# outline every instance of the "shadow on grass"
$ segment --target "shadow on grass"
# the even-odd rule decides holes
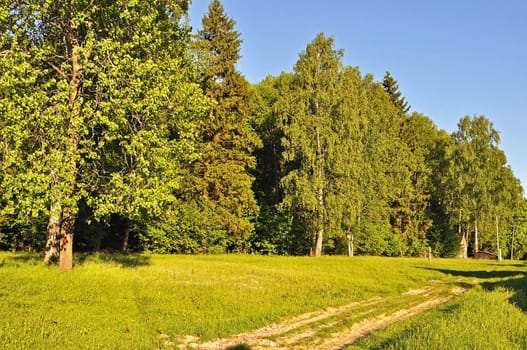
[[[249,345],[245,344],[240,344],[230,347],[229,347],[225,350],[251,350],[251,347]]]
[[[43,263],[43,255],[38,253],[13,253],[3,257],[0,261],[0,267],[6,266],[14,266],[19,267],[25,265],[37,265]]]
[[[126,268],[133,268],[137,267],[150,265],[150,257],[141,254],[127,253],[82,253],[75,256],[75,265],[82,265],[88,263],[115,264],[121,267]]]
[[[150,265],[150,258],[146,255],[126,253],[128,254],[118,253],[79,253],[74,255],[74,266],[81,266],[87,263],[112,264],[125,268],[132,268]],[[10,253],[0,258],[0,267],[19,267],[31,265],[43,265],[44,256],[43,253]]]
[[[527,313],[527,275],[525,271],[520,270],[490,271],[463,271],[446,269],[432,268],[424,268],[428,270],[432,270],[453,276],[477,278],[483,281],[479,284],[487,291],[492,291],[498,288],[504,288],[511,291],[513,295],[510,299],[511,304],[522,310],[523,312]],[[502,279],[498,281],[491,281],[497,278]]]
[[[516,276],[524,272],[518,271],[485,271],[481,270],[477,271],[464,271],[447,269],[433,268],[426,267],[422,269],[435,271],[443,273],[449,275],[458,277],[462,277],[483,279],[504,278],[508,278]]]
[[[482,287],[487,290],[492,291],[497,288],[504,288],[513,292],[512,298],[511,296],[510,300],[511,304],[522,310],[525,313],[527,313],[527,277],[524,273],[524,276],[520,278],[513,278],[503,281],[492,283],[482,283]]]

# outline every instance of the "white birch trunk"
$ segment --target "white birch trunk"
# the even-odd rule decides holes
[[[44,264],[47,265],[58,262],[60,253],[60,241],[62,217],[62,209],[60,203],[57,201],[53,201],[51,205],[47,229],[48,235],[46,246],[46,251],[44,260]]]

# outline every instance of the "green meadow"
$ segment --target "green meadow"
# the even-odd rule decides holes
[[[402,295],[409,290],[419,289],[433,281],[470,288],[466,293],[437,308],[394,324],[356,342],[350,349],[465,348],[521,349],[527,346],[527,285],[525,274],[527,267],[523,262],[498,262],[464,260],[364,257],[270,257],[239,255],[199,256],[139,255],[119,255],[101,254],[76,256],[74,272],[66,273],[42,265],[40,255],[0,253],[0,343],[3,349],[176,349],[188,336],[199,337],[200,342],[248,331],[304,313],[342,305],[375,297],[387,298]],[[392,312],[398,305],[387,304],[385,312]]]

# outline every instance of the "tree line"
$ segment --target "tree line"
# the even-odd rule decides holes
[[[451,134],[437,128],[429,117],[412,111],[389,71],[381,82],[342,62],[343,52],[334,48],[333,38],[319,33],[300,55],[292,71],[269,77],[257,84],[249,84],[235,66],[240,57],[241,36],[219,0],[213,0],[196,35],[188,25],[189,0],[129,1],[75,0],[1,0],[0,19],[0,248],[46,251],[45,261],[71,270],[73,251],[113,250],[195,254],[237,252],[268,254],[369,254],[395,256],[423,255],[430,247],[437,256],[469,255],[485,250],[516,258],[527,252],[527,208],[522,189],[499,146],[499,134],[486,116],[465,116],[459,120],[458,130]]]

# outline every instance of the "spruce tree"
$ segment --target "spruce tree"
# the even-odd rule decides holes
[[[403,94],[399,91],[399,87],[397,82],[388,71],[385,74],[382,84],[384,89],[388,94],[392,103],[400,110],[402,114],[407,114],[411,107],[402,95]]]
[[[400,170],[399,175],[394,184],[396,195],[391,201],[391,219],[392,230],[405,247],[400,249],[400,254],[408,253],[413,254],[423,253],[426,248],[426,232],[431,224],[426,215],[426,210],[429,196],[426,192],[426,185],[430,169],[426,163],[426,158],[429,151],[426,138],[434,126],[429,124],[427,118],[416,113],[408,115],[410,107],[401,93],[397,82],[390,73],[386,71],[382,85],[388,96],[389,100],[396,109],[393,117],[397,122],[401,148],[396,165]]]
[[[202,155],[201,170],[203,181],[202,193],[206,203],[217,213],[217,223],[228,235],[228,249],[242,250],[249,233],[253,230],[253,224],[250,219],[258,213],[258,208],[252,188],[253,178],[248,171],[255,166],[255,158],[252,153],[261,143],[250,124],[252,98],[249,84],[237,70],[235,66],[240,56],[241,35],[234,29],[235,21],[227,16],[219,0],[213,0],[209,6],[208,13],[202,20],[203,27],[198,33],[196,46],[200,61],[201,73],[200,83],[204,92],[212,101],[208,119],[202,130],[203,141],[206,145]]]
[[[290,215],[278,210],[277,205],[283,200],[283,191],[279,183],[285,172],[283,153],[282,139],[284,135],[281,127],[279,109],[280,101],[286,97],[291,87],[292,79],[292,73],[282,73],[279,77],[269,76],[255,86],[256,100],[253,122],[254,127],[261,139],[263,144],[262,148],[256,151],[257,166],[255,170],[255,193],[260,208],[260,212],[255,229],[255,233],[251,241],[252,247],[262,253],[284,253],[293,254],[297,251],[295,242],[290,239]]]

